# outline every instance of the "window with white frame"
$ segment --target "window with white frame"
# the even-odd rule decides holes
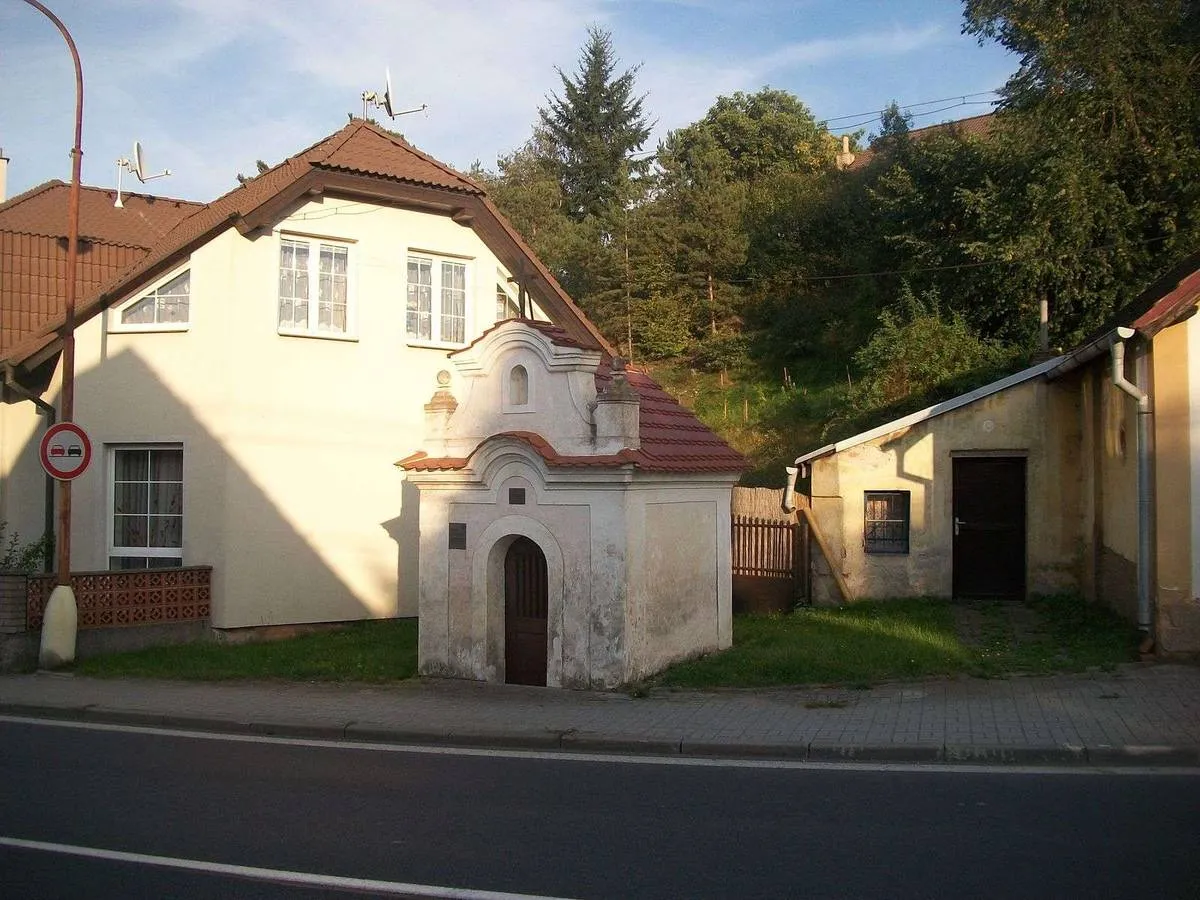
[[[172,330],[185,328],[190,322],[190,269],[186,269],[160,284],[150,291],[115,310],[110,321],[113,330]]]
[[[497,282],[496,289],[496,322],[519,318],[520,312],[518,301],[512,297],[501,283]]]
[[[137,569],[181,566],[183,554],[183,447],[178,444],[145,444],[109,447],[108,551],[109,569]]]
[[[346,335],[350,329],[349,246],[325,240],[283,236],[280,243],[278,325],[280,332],[327,335]]]
[[[463,261],[409,253],[407,264],[406,333],[410,340],[446,344],[462,344],[466,342],[466,317],[468,286],[468,265]]]

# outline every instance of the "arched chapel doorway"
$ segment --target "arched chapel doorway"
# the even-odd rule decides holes
[[[546,558],[538,544],[526,537],[518,536],[508,548],[504,562],[505,632],[505,683],[546,686],[547,680],[548,575]]]

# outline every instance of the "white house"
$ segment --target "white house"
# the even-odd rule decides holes
[[[613,352],[475,183],[370,122],[356,121],[205,206],[136,195],[112,210],[113,193],[89,188],[81,219],[83,284],[76,337],[76,421],[87,430],[98,453],[73,490],[72,569],[101,570],[204,564],[213,566],[211,622],[218,629],[242,629],[418,614],[418,495],[393,462],[422,441],[427,394],[447,358],[527,301],[531,316],[551,320],[590,358],[609,360]],[[41,535],[46,512],[45,481],[36,456],[45,407],[56,402],[60,384],[61,277],[64,273],[65,188],[55,183],[0,204],[0,365],[5,403],[0,404],[0,519],[24,536]]]

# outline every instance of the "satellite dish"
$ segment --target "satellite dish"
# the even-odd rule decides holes
[[[385,91],[383,97],[383,108],[390,118],[394,118],[395,114],[392,104],[392,99],[393,93],[390,75],[390,69],[385,66]]]
[[[118,208],[123,208],[121,175],[123,171],[128,171],[134,174],[140,182],[145,183],[146,181],[170,175],[171,173],[169,169],[153,175],[147,175],[145,171],[144,156],[140,142],[135,140],[131,158],[122,158],[117,160],[118,174],[117,196],[114,205]]]
[[[369,106],[373,106],[384,110],[391,119],[405,115],[426,110],[427,104],[407,110],[396,110],[393,104],[394,95],[389,68],[385,67],[385,89],[381,96],[378,91],[365,91],[360,95],[363,103],[363,118],[366,120]]]

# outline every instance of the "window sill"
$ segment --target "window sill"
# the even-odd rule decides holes
[[[469,345],[466,343],[450,343],[434,341],[430,341],[408,338],[406,341],[407,346],[414,348],[453,351],[462,349]]]
[[[183,333],[190,330],[190,323],[180,324],[126,325],[109,325],[108,334],[135,334],[158,333]]]
[[[343,334],[332,332],[321,332],[305,331],[282,329],[277,329],[277,335],[286,337],[302,338],[343,342],[358,342],[359,338],[356,334]]]

